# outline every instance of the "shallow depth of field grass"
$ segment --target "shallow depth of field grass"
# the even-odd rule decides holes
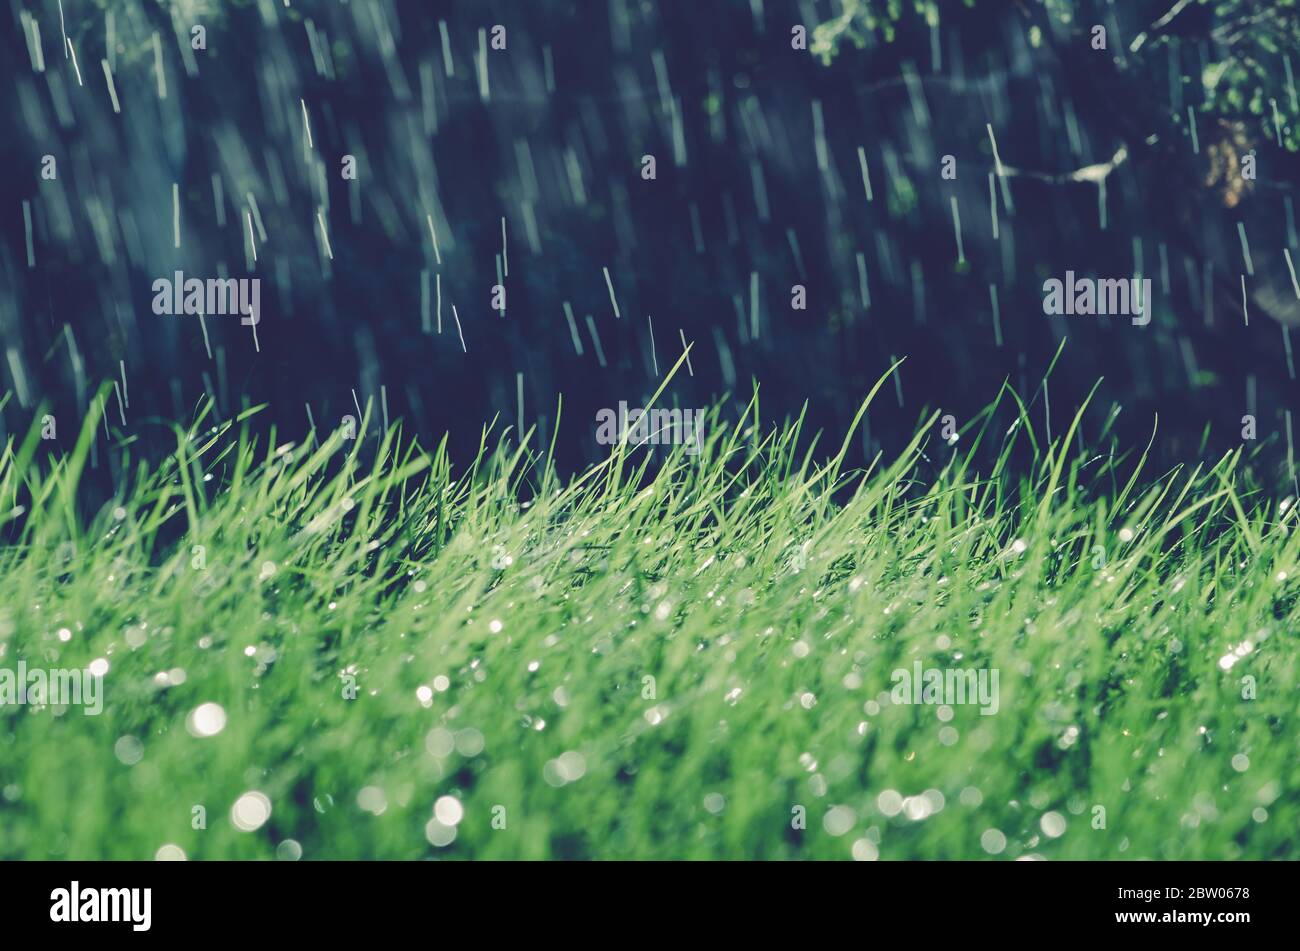
[[[206,415],[177,434],[177,450],[159,468],[128,459],[119,497],[90,513],[78,488],[98,419],[89,422],[74,450],[50,455],[35,430],[0,458],[0,666],[82,667],[103,657],[109,664],[101,716],[75,708],[0,707],[0,858],[1296,858],[1300,733],[1297,730],[1296,583],[1300,579],[1295,507],[1252,486],[1238,454],[1171,472],[1150,471],[1139,446],[1133,452],[1111,448],[1104,429],[1085,451],[1074,428],[1048,443],[1009,390],[949,447],[931,418],[899,457],[877,459],[865,471],[844,468],[856,432],[808,451],[798,422],[770,428],[757,405],[716,408],[699,455],[620,446],[602,466],[563,482],[510,439],[487,439],[478,459],[454,466],[443,451],[414,450],[395,431],[347,442],[338,432],[295,445],[248,436],[246,419],[215,425]],[[891,671],[925,667],[991,668],[1000,672],[999,710],[890,703]],[[258,829],[241,832],[232,820],[232,806],[246,793],[262,793],[272,813]],[[211,737],[193,735],[195,709],[216,703],[225,714],[224,728]],[[981,472],[971,462],[977,449],[1000,460]],[[209,706],[199,718],[209,732],[221,722]]]

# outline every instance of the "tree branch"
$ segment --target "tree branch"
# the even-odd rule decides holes
[[[1067,184],[1081,182],[1100,184],[1117,168],[1127,160],[1129,154],[1126,146],[1121,145],[1108,162],[1098,163],[1068,172],[1052,173],[1014,168],[1003,164],[1003,171],[1006,176],[1024,177],[1046,182],[1050,184]]]

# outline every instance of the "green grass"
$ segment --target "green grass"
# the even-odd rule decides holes
[[[799,420],[768,427],[754,404],[713,409],[699,455],[619,447],[606,462],[569,481],[505,437],[488,437],[468,468],[386,432],[347,442],[337,432],[296,445],[250,436],[248,417],[216,425],[201,412],[157,468],[123,456],[124,489],[92,514],[81,482],[98,418],[66,455],[42,450],[37,427],[0,458],[0,666],[80,667],[106,657],[104,713],[30,706],[0,707],[0,858],[149,858],[170,843],[194,859],[275,857],[300,850],[303,858],[1296,858],[1297,799],[1296,510],[1253,485],[1240,452],[1170,473],[1149,472],[1142,452],[1083,451],[1075,428],[1048,444],[1009,389],[946,447],[931,417],[903,453],[850,472],[843,464],[856,436],[810,450]],[[927,666],[999,670],[999,711],[890,703],[891,672],[920,660]],[[254,789],[272,802],[270,821],[248,833],[231,823],[232,803]],[[202,703],[219,703],[229,718],[217,736],[193,737],[186,719]],[[464,811],[449,845],[446,826],[428,825],[442,796]]]

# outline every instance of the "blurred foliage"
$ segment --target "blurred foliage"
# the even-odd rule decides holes
[[[844,0],[841,15],[817,26],[813,32],[812,52],[828,64],[838,50],[841,42],[847,40],[860,49],[874,43],[877,37],[889,43],[896,39],[898,26],[908,17],[920,18],[929,26],[937,26],[940,21],[940,7],[935,0]],[[973,7],[975,0],[958,0],[964,7]]]
[[[1136,15],[1152,8],[1139,2],[1116,7],[1075,0],[1036,0],[1014,5],[996,0],[843,0],[841,14],[814,27],[812,52],[828,65],[846,42],[860,49],[897,40],[901,31],[910,27],[937,28],[944,13],[986,9],[999,16],[1010,9],[1021,13],[1031,48],[1039,48],[1045,38],[1041,18],[1072,45],[1058,44],[1057,53],[1079,57],[1093,52],[1088,42],[1092,22],[1113,27],[1113,15],[1133,20],[1134,39],[1111,40],[1110,50],[1123,67],[1140,72],[1153,90],[1168,88],[1168,54],[1182,59],[1184,85],[1200,82],[1201,96],[1187,92],[1202,115],[1229,123],[1246,123],[1256,136],[1271,140],[1294,152],[1300,151],[1300,102],[1295,73],[1300,64],[1291,54],[1300,49],[1300,0],[1172,0],[1155,6],[1155,17],[1145,24]],[[1189,66],[1199,47],[1214,57],[1198,71]],[[1169,106],[1178,122],[1186,119]]]

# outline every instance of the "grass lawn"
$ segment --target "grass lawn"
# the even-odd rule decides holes
[[[334,431],[294,445],[251,436],[249,415],[217,425],[207,413],[177,431],[176,451],[156,466],[125,456],[118,496],[91,511],[82,481],[100,420],[89,418],[74,449],[49,453],[36,426],[0,458],[0,667],[103,668],[103,713],[36,704],[0,706],[0,858],[427,858],[1296,858],[1300,804],[1296,608],[1300,540],[1294,503],[1255,484],[1241,452],[1170,472],[1151,471],[1143,452],[1112,447],[1108,433],[1057,432],[1050,443],[1009,390],[945,446],[935,415],[901,454],[852,471],[843,464],[857,433],[812,445],[798,422],[763,422],[757,404],[713,408],[699,454],[619,446],[604,463],[572,479],[557,478],[546,451],[522,452],[511,434],[487,437],[476,460],[453,460],[372,426],[353,441]],[[997,704],[913,702],[893,673],[920,669],[997,671]]]

